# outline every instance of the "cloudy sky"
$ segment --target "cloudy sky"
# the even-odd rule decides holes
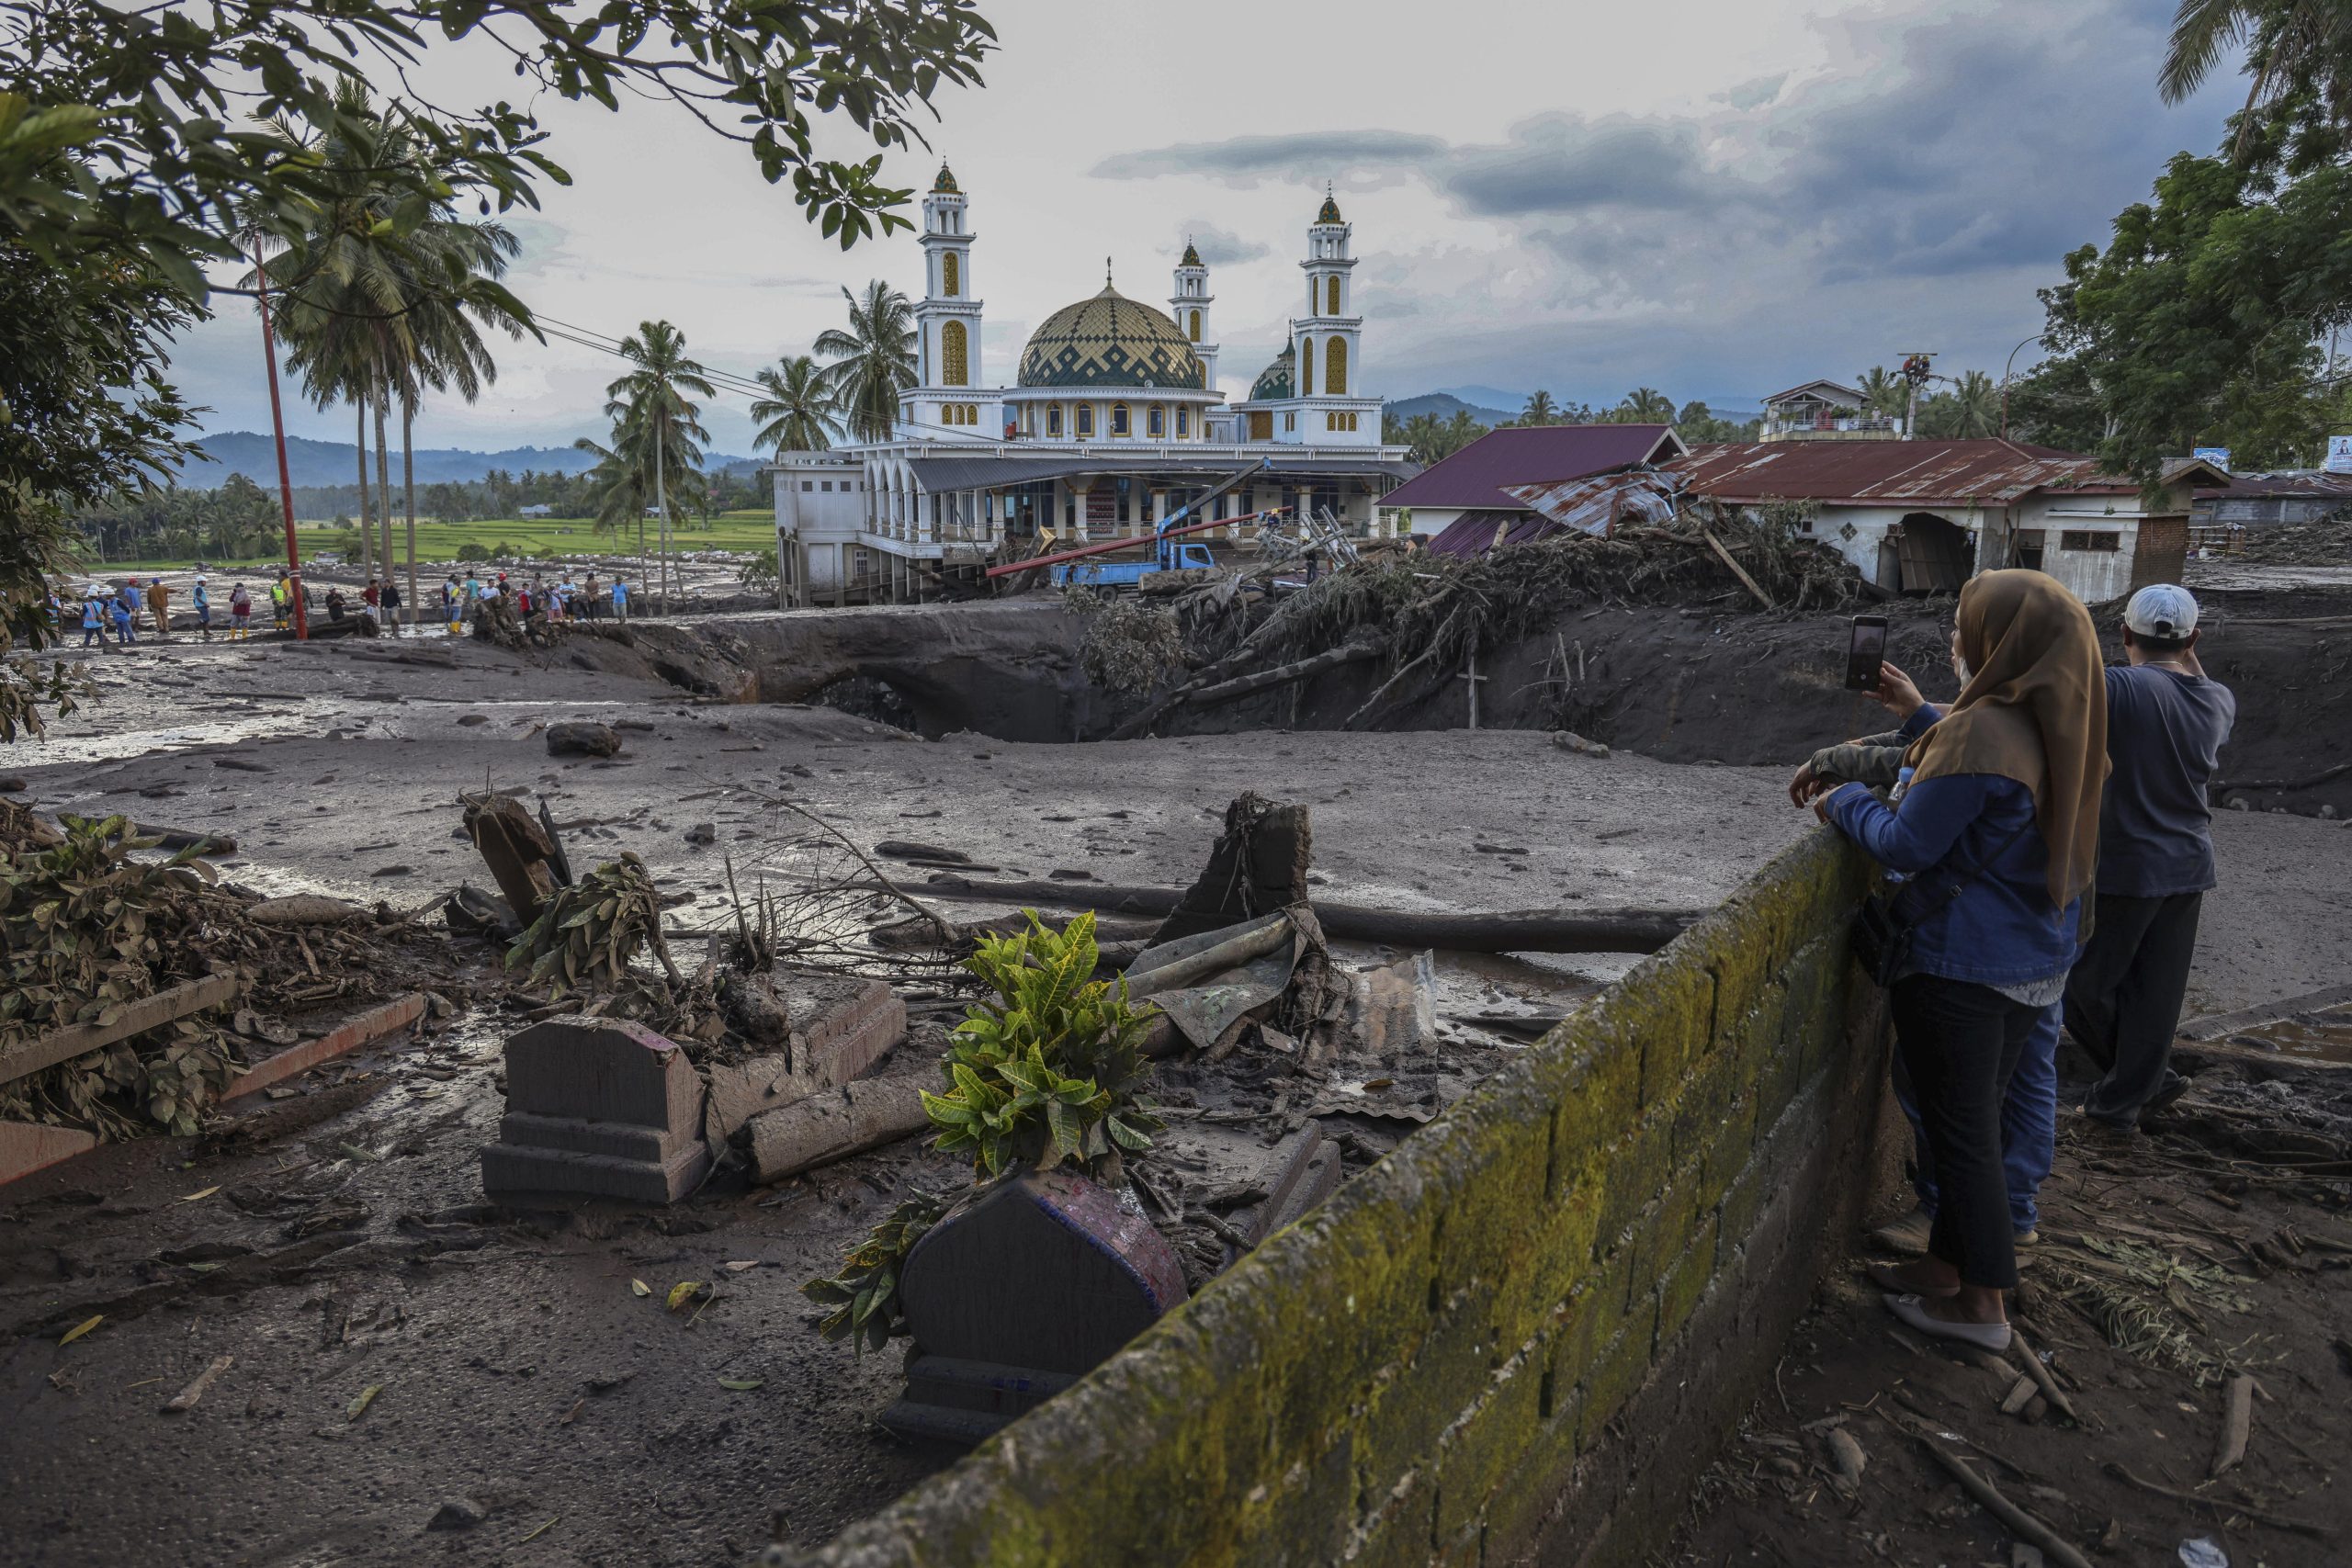
[[[2210,150],[2239,89],[2225,73],[2197,102],[2166,110],[2152,86],[2169,6],[2152,0],[1663,0],[1636,6],[1496,0],[1456,6],[1246,0],[988,0],[1001,41],[982,89],[945,93],[931,139],[969,195],[987,381],[1009,380],[1030,327],[1099,286],[1107,256],[1123,293],[1161,303],[1187,235],[1209,260],[1224,389],[1237,397],[1283,341],[1308,222],[1329,180],[1354,230],[1365,389],[1394,397],[1472,385],[1606,403],[1634,384],[1741,407],[1781,387],[1933,348],[1942,367],[1994,371],[2041,319],[2034,292],[2180,149]],[[623,114],[546,100],[540,115],[575,183],[514,223],[525,243],[514,287],[546,315],[617,335],[657,314],[676,322],[705,362],[740,374],[798,351],[842,315],[841,289],[880,275],[912,291],[922,276],[917,247],[903,235],[845,254],[819,236],[743,154],[663,106],[626,101]],[[613,361],[571,344],[503,346],[498,381],[478,405],[434,404],[419,422],[419,446],[558,445],[595,430]],[[182,342],[176,367],[211,430],[267,428],[257,333],[249,307],[228,300],[222,315]],[[430,63],[438,96],[481,101],[515,89],[488,61],[452,51]],[[751,450],[744,400],[725,397],[706,416],[718,451]],[[347,441],[351,421],[295,400],[293,433]],[[927,186],[937,158],[919,151],[895,160],[898,183]]]

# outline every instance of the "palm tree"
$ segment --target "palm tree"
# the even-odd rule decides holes
[[[713,397],[717,389],[704,376],[704,367],[685,355],[683,334],[666,320],[642,322],[638,333],[623,340],[618,353],[637,367],[608,384],[605,414],[616,422],[610,450],[582,441],[582,448],[602,453],[616,470],[605,479],[608,498],[622,470],[636,475],[639,554],[644,555],[642,513],[645,495],[651,494],[660,513],[662,563],[659,591],[664,611],[669,582],[668,539],[673,518],[700,493],[702,446],[709,437],[697,420],[700,405],[685,400],[684,392]],[[611,512],[610,505],[600,503],[600,521]]]
[[[870,281],[862,300],[843,287],[842,293],[849,305],[849,330],[830,329],[815,339],[814,351],[834,361],[823,368],[824,386],[854,437],[867,441],[886,440],[896,421],[901,390],[915,384],[917,374],[912,308],[906,295],[879,280]]]
[[[1548,390],[1540,389],[1528,398],[1516,422],[1519,425],[1529,427],[1549,425],[1558,423],[1559,409]]]
[[[338,89],[334,127],[316,152],[328,178],[322,194],[314,197],[293,254],[281,312],[288,361],[318,407],[347,400],[356,411],[363,568],[372,576],[376,554],[368,472],[368,423],[371,410],[375,424],[377,480],[372,514],[381,520],[381,560],[388,581],[392,570],[390,486],[386,427],[390,400],[401,399],[408,523],[408,604],[412,620],[417,597],[413,458],[407,447],[423,389],[456,388],[470,402],[496,372],[475,322],[519,335],[530,321],[527,310],[496,281],[517,247],[514,237],[499,224],[462,222],[446,197],[418,220],[401,222],[403,193],[388,176],[424,159],[423,142],[405,116],[381,114],[360,85],[347,82]]]
[[[754,437],[755,449],[764,447],[777,454],[829,450],[840,425],[831,394],[826,389],[824,371],[810,355],[785,356],[774,367],[760,369],[755,377],[770,396],[753,400],[749,413],[755,422],[765,421]]]
[[[1951,434],[1966,438],[1984,438],[1998,434],[2000,420],[2000,394],[1998,385],[1984,371],[1965,371],[1951,396],[1951,405],[1946,419]]]
[[[1905,413],[1908,400],[1908,385],[1898,374],[1881,365],[1870,368],[1857,378],[1857,385],[1862,396],[1862,412],[1867,414],[1899,417]]]
[[[2339,0],[2180,0],[2159,76],[2160,94],[2166,103],[2177,103],[2194,92],[2228,51],[2241,41],[2251,39],[2247,63],[2250,77],[2245,130],[2250,130],[2254,110],[2270,106],[2316,77],[2331,109],[2336,109],[2352,79],[2343,70],[2352,53],[2352,8]]]
[[[1628,393],[1612,413],[1618,422],[1632,423],[1671,423],[1675,417],[1676,410],[1671,399],[1657,389],[1643,386]]]

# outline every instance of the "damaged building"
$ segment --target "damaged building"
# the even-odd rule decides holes
[[[1404,448],[1381,445],[1382,398],[1365,391],[1350,225],[1329,197],[1307,229],[1306,312],[1290,321],[1288,344],[1236,404],[1217,390],[1209,270],[1193,246],[1181,256],[1167,311],[1121,295],[1107,274],[1102,290],[1048,315],[1023,345],[1013,386],[981,385],[982,303],[975,295],[967,197],[944,165],[923,201],[924,290],[916,306],[916,384],[904,393],[888,435],[815,453],[785,453],[775,466],[779,574],[794,604],[920,600],[945,578],[1053,546],[1128,537],[1148,544],[1157,525],[1194,502],[1228,525],[1204,536],[1210,542],[1254,539],[1260,513],[1317,515],[1359,538],[1381,529],[1380,497],[1416,471]],[[1257,468],[1250,482],[1212,494],[1238,470]]]
[[[2227,477],[2201,459],[2168,464],[2151,492],[2131,477],[2106,472],[2090,457],[1996,438],[1887,442],[1775,442],[1702,446],[1664,465],[1690,494],[1753,512],[1792,503],[1804,509],[1795,526],[1842,554],[1871,585],[1897,593],[1954,592],[1977,571],[2017,566],[2047,571],[2089,604],[2113,599],[2146,583],[2178,580],[2185,561],[2193,495],[2198,487],[2227,483]]]

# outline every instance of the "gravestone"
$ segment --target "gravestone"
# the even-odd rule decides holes
[[[900,1282],[901,1302],[915,1347],[908,1392],[882,1418],[886,1427],[903,1434],[971,1442],[1002,1426],[1114,1354],[1187,1295],[1178,1258],[1129,1194],[1115,1193],[1069,1168],[1011,1178],[950,1213],[925,1234],[906,1260]]]
[[[603,1196],[653,1203],[671,1203],[693,1190],[707,1170],[711,1155],[701,1138],[705,1087],[683,1051],[670,1040],[635,1022],[582,1016],[542,1021],[506,1041],[507,1108],[498,1143],[482,1151],[483,1189],[492,1197],[555,1193]]]

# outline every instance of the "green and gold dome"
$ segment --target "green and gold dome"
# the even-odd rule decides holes
[[[1030,337],[1021,357],[1017,384],[1023,388],[1203,389],[1205,378],[1201,361],[1173,320],[1162,311],[1122,296],[1107,284],[1098,295],[1059,310],[1046,319]]]
[[[1291,399],[1295,380],[1295,346],[1286,348],[1261,372],[1251,387],[1248,400],[1253,402]]]

